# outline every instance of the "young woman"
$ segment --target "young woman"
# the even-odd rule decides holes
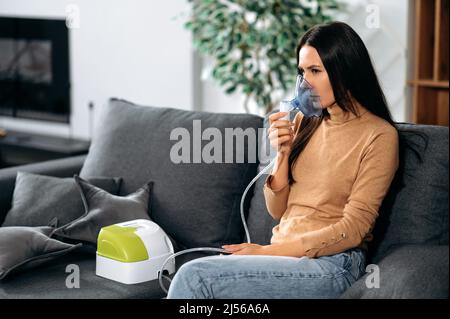
[[[277,151],[277,160],[265,183],[264,192],[267,207],[271,217],[281,221],[274,228],[270,245],[240,244],[223,246],[233,255],[207,257],[194,260],[183,265],[174,277],[167,298],[336,298],[365,273],[367,243],[373,239],[372,232],[380,206],[393,180],[399,165],[399,135],[392,119],[367,50],[362,40],[350,26],[339,21],[316,26],[305,33],[298,45],[297,56],[299,75],[320,95],[321,115],[308,117],[300,111],[292,122],[282,119],[287,113],[278,112],[270,116],[269,137],[272,145]]]

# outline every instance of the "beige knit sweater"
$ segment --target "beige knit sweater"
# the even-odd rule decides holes
[[[358,107],[359,117],[344,111],[336,105],[328,109],[331,118],[324,119],[295,163],[292,174],[296,182],[276,190],[272,189],[270,183],[272,175],[269,175],[264,186],[264,194],[267,208],[272,215],[282,215],[279,224],[273,228],[272,243],[291,242],[298,242],[309,257],[316,257],[335,254],[354,247],[361,247],[367,249],[367,244],[373,237],[371,233],[378,215],[379,208],[391,184],[399,164],[398,135],[397,130],[386,121],[360,106]],[[298,134],[303,115],[300,111],[295,118],[294,133]]]

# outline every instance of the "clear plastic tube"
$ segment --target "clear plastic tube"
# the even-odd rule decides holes
[[[251,240],[247,224],[245,219],[244,206],[245,198],[248,191],[251,187],[258,179],[258,178],[269,170],[274,164],[276,160],[276,158],[275,158],[263,169],[255,176],[245,189],[241,198],[240,207],[241,219],[244,227],[245,233],[247,240],[248,243],[251,243]]]

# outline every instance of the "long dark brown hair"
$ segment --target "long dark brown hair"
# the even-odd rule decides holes
[[[347,24],[340,22],[332,22],[314,26],[305,33],[300,40],[296,50],[297,66],[299,62],[299,53],[302,47],[306,45],[314,47],[317,51],[328,74],[336,102],[344,112],[352,112],[355,116],[359,115],[352,101],[355,100],[373,114],[384,119],[398,130],[393,120],[388,107],[385,96],[382,90],[368,51],[359,35]],[[308,143],[311,137],[324,119],[330,116],[325,107],[321,116],[308,118],[304,117],[292,145],[292,150],[289,156],[289,184],[294,183],[292,171],[295,162]],[[400,143],[404,142],[401,138]]]

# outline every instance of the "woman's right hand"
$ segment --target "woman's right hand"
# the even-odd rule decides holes
[[[294,124],[288,120],[282,119],[284,117],[289,113],[285,112],[278,112],[269,116],[269,124],[268,135],[270,142],[271,146],[278,152],[278,155],[288,156],[291,151],[294,133],[293,128]]]

